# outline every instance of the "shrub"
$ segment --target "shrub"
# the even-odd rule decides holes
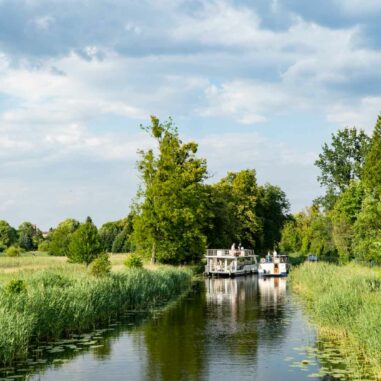
[[[90,267],[90,273],[95,276],[97,277],[101,277],[106,275],[110,273],[111,269],[111,263],[109,259],[109,257],[106,253],[102,253],[95,259],[91,262]]]
[[[47,252],[49,251],[49,241],[47,240],[45,240],[41,242],[38,247],[38,251]]]
[[[6,256],[11,257],[19,257],[21,254],[21,249],[19,247],[15,246],[10,246],[10,247],[6,249],[5,254]]]
[[[135,254],[129,254],[124,262],[124,265],[128,268],[141,268],[143,267],[143,263],[142,259],[139,255]]]
[[[20,279],[13,279],[15,280],[10,280],[5,286],[5,290],[7,293],[14,294],[19,294],[25,291],[26,291],[26,285],[24,281]]]

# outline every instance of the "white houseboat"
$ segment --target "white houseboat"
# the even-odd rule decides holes
[[[206,255],[207,263],[205,267],[205,275],[225,275],[229,276],[244,275],[257,272],[258,270],[257,256],[254,254],[254,250],[231,248],[233,249],[208,249]]]
[[[259,265],[258,272],[259,276],[287,276],[289,268],[288,257],[287,255],[278,255],[276,251],[274,251],[273,254],[268,254],[265,258],[261,258]]]

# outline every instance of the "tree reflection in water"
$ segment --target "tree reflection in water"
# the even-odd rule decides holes
[[[237,360],[242,364],[248,364],[252,366],[256,363],[258,347],[263,345],[268,346],[275,346],[281,342],[285,325],[281,323],[283,316],[283,306],[286,296],[286,279],[259,279],[255,276],[234,278],[207,278],[191,296],[180,302],[153,322],[142,327],[147,357],[146,379],[167,381],[172,380],[201,380],[205,378],[211,368],[220,362],[227,363]]]

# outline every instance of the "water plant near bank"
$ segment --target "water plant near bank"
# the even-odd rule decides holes
[[[43,271],[31,274],[17,274],[17,278],[3,283],[0,287],[0,363],[7,364],[18,358],[25,358],[28,352],[29,345],[34,342],[52,340],[91,330],[116,318],[127,311],[140,310],[145,310],[162,305],[184,292],[191,286],[191,274],[184,270],[166,268],[153,271],[141,269],[132,269],[102,277],[97,278],[84,273],[72,275],[67,272],[62,272]]]
[[[319,327],[319,336],[337,341],[346,355],[351,365],[364,368],[371,372],[376,379],[381,379],[381,327],[380,323],[381,309],[381,276],[378,270],[368,268],[356,265],[338,266],[325,263],[306,263],[294,270],[291,275],[293,289],[300,295],[305,302],[310,313]]]

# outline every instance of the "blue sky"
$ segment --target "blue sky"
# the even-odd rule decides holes
[[[381,3],[373,0],[325,0],[318,2],[299,0],[220,1],[152,0],[128,1],[106,0],[0,0],[0,217],[16,225],[28,219],[45,229],[70,216],[82,220],[89,214],[99,226],[106,221],[125,217],[139,181],[136,171],[137,149],[149,147],[152,143],[139,129],[139,125],[148,123],[150,113],[164,119],[172,115],[184,140],[193,139],[199,142],[200,154],[208,159],[211,181],[217,180],[230,171],[256,167],[259,183],[269,182],[279,185],[286,191],[294,211],[301,209],[321,193],[316,179],[317,171],[313,164],[322,144],[339,128],[356,125],[370,133],[381,107]]]

